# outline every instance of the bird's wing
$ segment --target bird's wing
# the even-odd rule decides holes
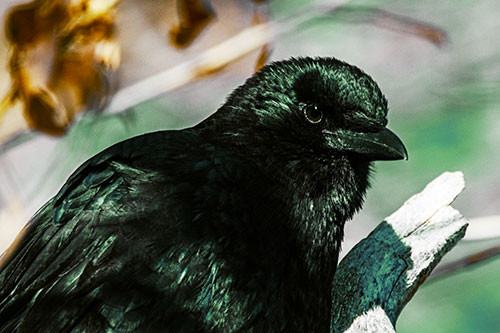
[[[175,205],[175,197],[181,197],[190,189],[167,186],[170,180],[154,171],[158,159],[164,158],[161,154],[144,158],[144,154],[155,154],[155,145],[160,140],[168,139],[168,134],[155,133],[114,146],[83,164],[68,180],[59,193],[42,208],[26,226],[16,241],[0,260],[0,331],[37,331],[41,328],[53,332],[70,331],[77,328],[93,331],[112,328],[138,329],[146,316],[139,316],[134,320],[134,311],[146,306],[148,301],[143,295],[158,293],[156,280],[168,279],[168,272],[162,273],[162,266],[156,262],[161,255],[154,252],[167,249],[169,244],[158,246],[159,239],[165,240],[165,230],[158,230],[158,225],[151,221],[152,217],[163,221],[168,218],[182,220],[171,207]],[[135,283],[132,289],[143,288],[141,298],[126,292]],[[162,196],[169,197],[170,204],[161,206]],[[179,153],[174,141],[168,150]],[[141,165],[133,164],[136,159]]]

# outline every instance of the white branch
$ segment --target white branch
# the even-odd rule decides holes
[[[379,225],[370,235],[355,246],[339,264],[333,287],[332,332],[394,332],[395,323],[401,311],[443,256],[464,236],[468,221],[456,210],[449,205],[464,188],[464,181],[462,172],[446,172],[427,185],[423,191],[409,199],[404,205]]]

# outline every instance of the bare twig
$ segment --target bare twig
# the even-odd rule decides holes
[[[448,36],[444,30],[434,25],[427,23],[408,17],[387,11],[379,8],[367,6],[347,6],[336,12],[341,20],[356,23],[367,23],[386,29],[400,32],[406,34],[413,35],[425,39],[438,46],[441,46],[446,44],[448,40]]]
[[[428,281],[434,281],[446,277],[463,269],[473,266],[500,255],[500,246],[493,246],[493,247],[486,249],[452,262],[440,266],[436,268],[430,277]]]

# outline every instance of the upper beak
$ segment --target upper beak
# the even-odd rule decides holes
[[[380,160],[393,160],[408,159],[407,150],[399,137],[387,128],[384,128],[377,132],[360,132],[344,129],[340,129],[334,132],[332,132],[325,130],[323,132],[327,139],[327,144],[331,147],[337,150],[354,152],[360,154],[373,161]]]

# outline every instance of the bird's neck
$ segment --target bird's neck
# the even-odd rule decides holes
[[[289,215],[289,219],[286,223],[290,224],[297,243],[310,273],[319,275],[324,278],[333,276],[337,262],[337,257],[343,237],[345,224],[362,205],[365,192],[368,186],[369,164],[344,156],[333,160],[329,164],[316,161],[293,162],[288,164],[284,163],[279,170],[274,170],[274,178],[285,177],[289,179],[279,182],[288,188],[283,194],[287,197],[285,210]]]
[[[297,318],[307,317],[311,320],[306,323],[310,327],[319,327],[318,331],[328,330],[331,296],[327,291],[331,290],[331,286],[334,276],[344,231],[344,225],[361,205],[366,187],[363,181],[354,181],[354,173],[349,180],[344,182],[335,177],[328,182],[309,187],[303,182],[293,188],[289,188],[286,192],[289,197],[285,200],[286,204],[285,210],[288,215],[286,223],[291,229],[290,234],[293,239],[291,248],[286,265],[282,295],[286,298],[285,305],[302,305],[297,308],[291,308],[286,311],[303,311],[296,314]],[[313,182],[312,178],[302,180]]]

